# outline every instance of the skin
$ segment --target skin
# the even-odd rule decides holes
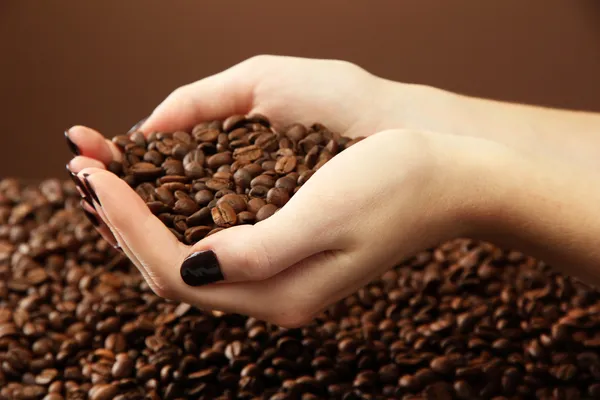
[[[354,65],[339,61],[260,56],[246,61],[216,75],[175,90],[139,128],[145,132],[188,129],[198,122],[257,112],[268,116],[277,128],[295,122],[319,122],[348,136],[369,136],[331,160],[274,216],[253,226],[237,226],[208,237],[192,247],[181,244],[149,210],[133,190],[103,166],[120,155],[113,144],[93,129],[77,126],[67,132],[82,154],[70,161],[70,168],[82,178],[85,172],[102,205],[95,203],[96,211],[110,232],[100,232],[109,239],[117,241],[158,295],[196,305],[201,308],[246,314],[286,327],[302,326],[328,305],[343,298],[414,253],[453,238],[466,236],[521,250],[592,283],[600,283],[600,253],[594,239],[600,236],[600,185],[594,185],[599,159],[595,154],[600,137],[600,115],[547,109],[470,98],[428,87],[402,84],[378,78]],[[226,281],[202,287],[189,287],[180,279],[179,266],[189,254],[211,248],[217,255]]]

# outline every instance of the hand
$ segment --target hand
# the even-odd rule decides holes
[[[175,90],[138,128],[144,132],[188,130],[198,122],[225,118],[234,114],[260,113],[267,116],[277,129],[296,122],[309,125],[315,122],[323,123],[330,129],[351,137],[368,136],[378,131],[401,126],[397,112],[403,97],[394,84],[372,75],[360,68],[347,62],[326,60],[314,60],[288,57],[258,56],[245,61],[223,72]],[[76,125],[65,133],[66,139],[76,156],[66,167],[72,175],[87,167],[104,168],[112,161],[120,161],[121,154],[114,144],[92,129]],[[98,220],[99,231],[106,240],[116,246],[116,241],[103,222]],[[92,207],[83,205],[94,220],[96,214]],[[415,103],[421,102],[415,93]]]
[[[459,185],[465,179],[457,174],[462,161],[472,150],[471,140],[447,135],[392,130],[378,133],[345,150],[320,169],[282,209],[269,218],[254,225],[236,226],[210,236],[191,247],[181,244],[126,183],[102,168],[86,168],[78,175],[94,193],[94,205],[128,256],[138,267],[154,291],[160,296],[178,300],[204,308],[249,315],[287,327],[302,326],[326,306],[348,295],[404,258],[462,233],[465,227],[459,222],[460,208],[465,203],[465,191]],[[209,275],[209,284],[201,287],[187,286],[181,277],[180,268],[183,263]],[[215,277],[222,277],[223,281],[213,282]]]

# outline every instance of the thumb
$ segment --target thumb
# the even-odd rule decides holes
[[[222,72],[190,84],[182,86],[174,91],[159,105],[155,109],[149,117],[138,126],[134,127],[147,133],[158,131],[170,131],[191,129],[196,124],[202,122],[222,119],[232,115],[249,113],[252,107],[252,95],[255,84],[250,74],[244,74],[244,62]]]
[[[232,227],[207,237],[194,245],[181,267],[182,278],[191,286],[200,286],[220,280],[229,282],[266,280],[289,267],[315,254],[332,249],[338,244],[340,237],[335,234],[335,229],[326,221],[326,217],[317,215],[320,209],[311,196],[301,190],[284,206],[270,217],[254,225],[245,225]]]

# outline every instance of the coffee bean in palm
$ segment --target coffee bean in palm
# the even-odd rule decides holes
[[[211,212],[212,217],[215,224],[220,227],[229,227],[235,225],[237,221],[237,216],[235,211],[231,205],[227,202],[223,202],[212,209]]]
[[[288,201],[290,197],[288,192],[284,189],[280,188],[274,188],[269,189],[267,193],[266,198],[267,202],[276,206],[280,208],[284,206]]]
[[[256,214],[256,221],[259,222],[264,220],[268,218],[274,214],[278,209],[277,205],[271,204],[267,204],[260,208]]]

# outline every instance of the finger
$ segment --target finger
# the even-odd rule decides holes
[[[108,140],[98,132],[92,129],[82,126],[74,126],[65,132],[65,137],[69,146],[75,155],[82,155],[99,161],[106,166],[112,161],[119,161],[121,157],[121,153],[114,143]]]
[[[85,200],[81,200],[80,204],[85,214],[88,219],[94,226],[101,236],[110,244],[115,248],[119,249],[118,243],[116,239],[109,228],[99,216],[93,207],[89,205]]]
[[[97,202],[96,216],[100,218],[102,222],[106,225],[115,239],[117,243],[114,247],[122,251],[136,267],[139,270],[143,277],[149,284],[152,288],[154,286],[153,281],[141,264],[135,255],[124,241],[117,230],[111,225],[102,208]]]
[[[242,63],[217,74],[179,88],[170,94],[152,113],[139,129],[147,133],[155,131],[169,131],[190,129],[199,122],[222,119],[235,114],[246,114],[252,109],[252,95],[254,87],[254,83],[250,74],[246,74],[245,63]]]
[[[69,161],[67,165],[67,170],[74,173],[77,173],[86,168],[94,168],[105,169],[105,165],[101,162],[96,159],[90,157],[82,156],[78,156]]]
[[[358,260],[353,255],[342,252],[321,252],[296,264],[275,276],[263,281],[218,284],[206,286],[201,288],[183,287],[178,290],[180,300],[204,309],[215,309],[226,312],[247,315],[279,325],[290,328],[301,326],[309,322],[328,305],[349,295],[365,284],[377,274],[378,270],[373,268],[365,269],[369,265],[362,257],[359,264],[362,268],[358,276],[351,270],[356,267]]]
[[[172,267],[180,265],[188,251],[187,247],[179,241],[157,217],[152,214],[144,202],[125,182],[106,170],[91,168],[87,168],[79,172],[78,176],[86,182],[92,196],[97,204],[96,208],[100,207],[104,219],[118,238],[122,248],[126,249],[133,259],[139,263],[138,267],[142,269],[148,278],[148,282],[156,293],[163,297],[172,297],[174,288],[181,284],[181,278],[178,269]]]

